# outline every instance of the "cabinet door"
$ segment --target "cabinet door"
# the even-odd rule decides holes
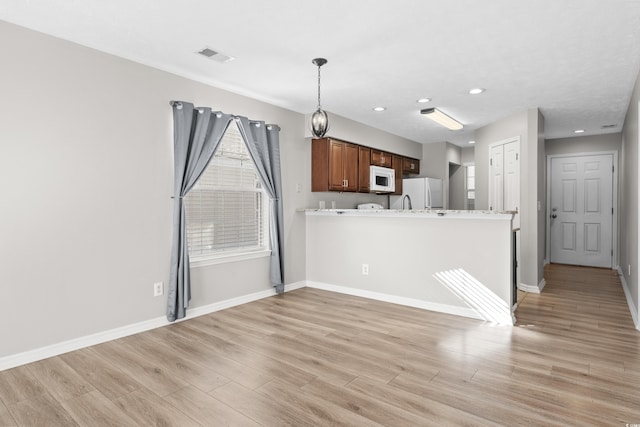
[[[388,153],[378,150],[371,149],[371,164],[374,165],[384,167],[392,167],[392,155]]]
[[[419,174],[419,160],[410,158],[404,158],[403,161],[403,172],[407,174]]]
[[[345,186],[344,175],[344,164],[343,160],[344,156],[344,149],[345,143],[333,140],[329,140],[329,160],[328,164],[329,168],[329,172],[328,176],[329,180],[329,191],[343,191]]]
[[[343,191],[352,192],[356,192],[358,188],[358,161],[359,153],[358,146],[351,144],[345,143],[343,150],[343,175],[345,183],[344,186]]]
[[[358,192],[368,193],[370,190],[370,178],[371,150],[368,148],[362,146],[358,148],[359,152],[359,162],[358,169],[359,173],[358,180]]]
[[[402,186],[403,182],[403,170],[404,158],[399,156],[394,155],[392,158],[392,167],[395,172],[395,191],[392,195],[403,195],[403,190]]]

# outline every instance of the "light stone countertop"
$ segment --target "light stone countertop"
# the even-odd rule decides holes
[[[500,211],[478,210],[469,211],[465,210],[450,210],[434,209],[412,210],[382,209],[325,209],[311,208],[309,209],[299,209],[296,211],[305,213],[305,215],[320,216],[335,216],[339,215],[344,216],[373,217],[406,218],[437,218],[460,219],[478,219],[501,220],[511,220],[516,212],[509,211]]]

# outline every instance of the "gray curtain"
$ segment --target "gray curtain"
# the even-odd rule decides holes
[[[170,279],[168,289],[167,318],[170,322],[185,317],[191,295],[190,288],[190,279],[189,256],[186,229],[186,219],[183,198],[196,183],[214,154],[233,116],[213,111],[209,108],[194,108],[193,104],[182,102],[172,102],[174,122],[174,192],[173,215],[173,237],[171,253]]]
[[[260,121],[250,121],[244,117],[236,117],[236,122],[257,170],[259,178],[270,200],[270,241],[271,251],[270,280],[278,293],[282,293],[284,289],[284,227],[279,139],[280,128],[276,125],[267,125]]]

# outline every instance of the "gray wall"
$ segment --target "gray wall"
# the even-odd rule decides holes
[[[465,147],[461,149],[461,160],[463,164],[474,163],[475,159],[474,156],[475,150],[473,146],[469,146],[471,147]]]
[[[621,207],[620,230],[620,266],[628,285],[636,316],[636,321],[640,316],[640,308],[638,276],[639,263],[638,258],[639,254],[638,249],[638,197],[639,193],[638,180],[638,166],[639,160],[638,141],[639,137],[638,128],[638,122],[640,95],[640,78],[636,82],[631,98],[623,129],[621,157],[621,169],[620,202]],[[630,265],[631,275],[628,271]]]
[[[546,155],[571,154],[610,151],[620,151],[622,144],[622,136],[620,132],[602,135],[579,136],[567,138],[553,139],[546,140],[545,145]]]
[[[543,135],[544,121],[538,110],[534,108],[515,113],[501,120],[476,130],[475,158],[476,172],[476,209],[488,209],[489,184],[489,144],[520,136],[521,179],[520,194],[521,206],[520,257],[520,282],[527,286],[538,286],[543,279],[545,222],[544,211],[545,190],[544,183],[544,139]],[[538,212],[538,200],[541,204],[541,210]]]
[[[0,293],[4,320],[0,325],[0,358],[34,349],[164,316],[166,297],[152,297],[152,283],[168,280],[171,234],[173,157],[171,100],[181,100],[280,125],[285,221],[286,283],[305,280],[305,219],[296,209],[315,206],[320,196],[310,193],[310,143],[305,137],[305,116],[23,28],[0,21],[0,50],[3,56],[0,77],[3,100],[0,104],[0,191],[3,209],[0,225]],[[192,308],[272,288],[268,280],[268,257],[194,268]],[[382,148],[419,158],[422,146],[394,137],[387,148],[388,134],[345,120],[339,127],[356,143],[361,131]],[[341,205],[353,205],[361,198],[333,193]]]
[[[450,163],[457,165],[461,164],[461,148],[448,142],[440,142],[436,143],[423,144],[420,176],[426,177],[439,178],[443,180],[443,201],[445,209],[459,209],[451,206],[449,200],[451,196],[450,189]],[[457,190],[454,190],[454,194],[457,195]]]
[[[435,143],[423,144],[422,157],[420,168],[420,176],[426,177],[439,178],[444,180],[447,176],[446,160],[447,156],[447,142]]]
[[[511,263],[507,262],[511,256],[511,218],[496,218],[486,215],[482,219],[465,217],[461,218],[455,215],[425,218],[413,215],[403,215],[387,217],[367,216],[339,215],[307,215],[307,272],[309,281],[365,291],[381,293],[390,296],[416,300],[442,307],[463,309],[480,305],[483,312],[495,310],[488,301],[497,295],[509,312],[511,305]],[[440,274],[465,271],[481,284],[476,290],[481,294],[489,290],[493,295],[471,301],[454,292],[437,278]],[[361,264],[369,264],[368,275],[362,275]],[[472,281],[462,279],[463,288],[471,289]],[[384,249],[379,244],[380,234],[384,234]]]

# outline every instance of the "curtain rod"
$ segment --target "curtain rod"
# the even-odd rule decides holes
[[[182,102],[180,101],[176,101],[172,100],[168,103],[172,106],[176,105],[178,109],[182,108]],[[274,127],[279,131],[281,130],[280,126],[273,124],[265,124],[265,126],[270,130],[273,126]],[[252,124],[260,124],[260,122],[262,121],[246,119]],[[239,118],[243,118],[243,116],[233,115],[230,116],[237,121]],[[204,111],[199,108],[200,107],[193,107],[201,113]]]

